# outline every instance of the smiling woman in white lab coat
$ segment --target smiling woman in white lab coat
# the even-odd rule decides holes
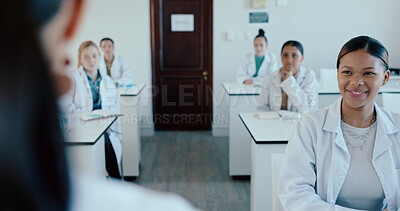
[[[317,97],[316,78],[313,71],[304,67],[301,64],[304,58],[304,52],[302,44],[297,41],[291,40],[284,43],[281,52],[281,58],[283,66],[278,70],[268,75],[264,80],[258,100],[258,110],[267,111],[287,110],[297,112],[303,112],[316,110],[317,106]]]
[[[100,70],[102,75],[106,75],[110,76],[117,85],[118,86],[133,84],[133,79],[132,72],[127,60],[122,56],[114,53],[114,41],[110,38],[103,38],[100,42],[100,48],[104,55],[105,56],[100,58]]]
[[[237,83],[244,84],[261,84],[265,76],[277,69],[277,60],[275,54],[266,51],[268,47],[268,43],[265,34],[264,30],[260,29],[259,34],[255,37],[254,42],[254,49],[255,53],[251,53],[245,56],[245,57],[241,63],[238,70],[236,79]]]
[[[72,72],[72,88],[69,93],[64,96],[61,102],[62,108],[66,113],[89,112],[99,109],[112,111],[114,113],[119,113],[119,96],[116,88],[111,78],[103,74],[98,70],[100,55],[97,45],[91,41],[85,41],[79,46],[78,64],[79,68]],[[118,119],[110,128],[105,137],[106,161],[106,169],[110,176],[116,178],[121,178],[118,167],[121,163],[122,155],[121,130]]]
[[[400,115],[390,112],[378,107],[374,102],[381,86],[385,85],[389,79],[388,62],[388,51],[380,42],[367,36],[361,36],[352,39],[343,46],[339,54],[337,62],[337,79],[342,98],[335,102],[331,107],[307,114],[300,120],[294,131],[286,149],[285,159],[281,172],[279,186],[279,197],[285,210],[384,210],[400,210]]]

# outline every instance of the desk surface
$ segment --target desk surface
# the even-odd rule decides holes
[[[146,85],[144,84],[137,84],[132,87],[127,88],[125,87],[121,88],[121,87],[118,88],[118,92],[119,92],[121,96],[135,96],[139,95]]]
[[[261,91],[261,85],[247,85],[235,83],[231,83],[225,82],[227,83],[223,83],[224,90],[226,91],[228,95],[259,95],[259,94]]]
[[[284,120],[280,119],[262,120],[255,117],[257,113],[251,112],[253,113],[239,113],[239,116],[246,128],[250,134],[253,140],[257,144],[261,144],[282,143],[287,143],[296,124],[297,124],[297,120]],[[269,113],[267,112],[257,112],[260,113]],[[275,113],[274,111],[270,113]]]
[[[118,118],[116,117],[106,118],[84,122],[79,119],[82,114],[70,114],[68,120],[70,125],[71,125],[69,130],[65,132],[66,137],[65,144],[68,145],[94,145],[101,136],[114,122]]]

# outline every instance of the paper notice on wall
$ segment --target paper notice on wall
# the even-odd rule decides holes
[[[251,9],[253,10],[249,10],[249,24],[253,26],[256,25],[267,25],[269,22],[269,11],[265,9]]]
[[[194,14],[171,14],[171,31],[174,32],[193,32],[194,30]]]

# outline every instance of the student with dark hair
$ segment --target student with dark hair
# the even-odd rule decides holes
[[[268,43],[265,34],[264,30],[259,29],[259,33],[254,39],[254,49],[255,53],[251,53],[245,56],[239,67],[236,78],[237,83],[244,84],[261,84],[264,78],[269,74],[277,69],[277,60],[275,54],[266,51],[268,47]]]
[[[62,143],[64,139],[59,123],[57,101],[57,96],[69,91],[70,83],[67,76],[61,74],[65,71],[66,58],[65,54],[66,46],[74,33],[76,24],[79,18],[83,0],[27,0],[23,1],[4,0],[0,2],[0,21],[2,28],[0,37],[3,42],[0,57],[0,127],[0,210],[60,211],[67,210],[195,210],[186,200],[173,194],[162,193],[153,191],[131,184],[71,174],[66,161],[66,157]]]
[[[297,112],[306,112],[318,109],[317,108],[317,89],[315,73],[312,70],[308,69],[301,65],[304,58],[304,50],[302,45],[299,41],[290,40],[283,44],[281,51],[281,60],[283,65],[281,68],[267,76],[264,80],[258,101],[258,109],[261,110],[268,111],[287,110]]]
[[[337,76],[338,86],[342,97],[335,102],[331,107],[307,114],[299,122],[292,135],[285,152],[285,158],[280,175],[279,188],[279,198],[285,210],[368,210],[373,211],[386,209],[391,210],[400,210],[400,115],[378,107],[375,103],[375,99],[381,87],[388,82],[390,73],[388,69],[388,51],[380,42],[367,36],[359,36],[350,40],[342,47],[337,60]]]
[[[103,55],[100,59],[100,71],[104,74],[102,75],[107,75],[111,77],[117,86],[122,86],[126,85],[133,84],[133,76],[132,71],[126,58],[118,54],[114,53],[114,47],[115,49],[114,41],[110,38],[103,38],[100,42],[100,47]]]

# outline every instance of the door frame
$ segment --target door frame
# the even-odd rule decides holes
[[[159,44],[163,42],[161,39],[160,42],[156,42],[156,37],[163,37],[159,36],[162,32],[160,29],[162,21],[160,18],[160,14],[159,7],[155,4],[158,2],[162,3],[163,0],[150,0],[150,22],[151,44],[151,63],[152,69],[152,87],[153,121],[155,125],[155,130],[157,130],[156,123],[157,103],[162,103],[157,101],[157,95],[160,94],[160,89],[158,89],[157,85],[160,79],[156,77],[156,72],[157,68],[160,69],[159,64],[156,60],[160,57],[160,51],[155,50],[160,48]],[[207,99],[209,103],[207,106],[210,116],[210,125],[209,130],[213,129],[212,128],[213,116],[213,0],[200,0],[203,1],[208,1],[208,23],[202,23],[208,25],[209,29],[207,35],[206,35],[209,41],[208,43],[204,43],[203,48],[205,51],[204,55],[208,58],[208,67],[204,67],[208,69],[208,82],[205,86]],[[158,18],[160,25],[157,29],[155,22]]]

